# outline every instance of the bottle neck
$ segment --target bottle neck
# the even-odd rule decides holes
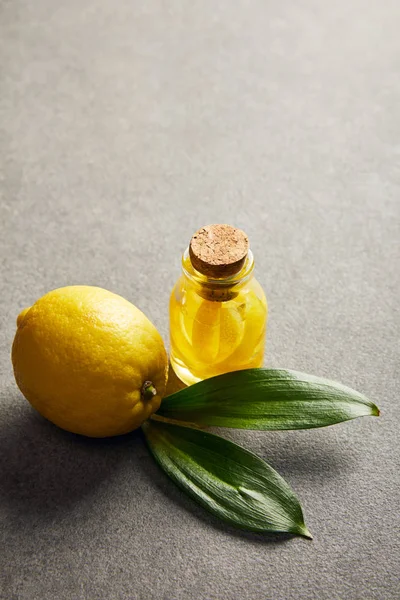
[[[185,277],[195,288],[198,294],[204,298],[211,301],[222,302],[230,300],[236,297],[241,288],[252,278],[254,267],[254,258],[252,253],[249,249],[246,260],[241,270],[237,273],[227,277],[215,279],[202,274],[194,268],[190,259],[189,250],[187,247],[182,257],[182,269]]]

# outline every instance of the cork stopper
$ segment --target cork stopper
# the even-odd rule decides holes
[[[192,264],[195,269],[204,275],[211,278],[221,278],[228,277],[237,273],[241,270],[245,262],[249,248],[249,243],[246,234],[241,230],[225,224],[213,224],[199,229],[193,236],[190,242],[189,249],[189,253]]]

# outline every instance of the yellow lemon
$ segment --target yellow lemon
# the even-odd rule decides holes
[[[258,297],[254,294],[239,294],[238,299],[240,303],[238,309],[244,322],[244,334],[237,345],[232,345],[232,351],[228,358],[219,362],[216,366],[220,372],[243,368],[244,365],[247,368],[260,366],[259,361],[262,361],[263,355],[267,309],[266,301]],[[255,359],[255,364],[252,363]]]
[[[191,340],[193,353],[201,362],[208,363],[213,362],[218,354],[220,337],[220,317],[221,307],[220,303],[203,300],[202,301],[196,313],[192,325]]]
[[[221,361],[228,357],[240,343],[243,336],[244,327],[244,323],[235,305],[231,305],[228,303],[212,302],[204,299],[201,305],[197,312],[196,317],[193,323],[192,336],[192,345],[195,353],[205,362],[211,364]]]
[[[104,289],[88,286],[70,286],[51,291],[36,302],[32,307],[21,312],[17,320],[17,329],[12,350],[12,359],[16,381],[21,391],[30,403],[46,418],[63,429],[90,437],[103,437],[124,434],[137,428],[157,410],[165,393],[168,367],[167,355],[161,336],[153,325],[141,311],[125,299]]]

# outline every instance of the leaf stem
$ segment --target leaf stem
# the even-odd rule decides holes
[[[160,422],[165,423],[190,427],[197,429],[204,429],[207,428],[203,426],[203,427],[196,423],[184,421],[177,419],[169,418],[161,416],[156,413],[155,413],[151,415],[150,420],[152,420]]]

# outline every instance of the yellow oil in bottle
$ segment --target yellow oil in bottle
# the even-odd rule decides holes
[[[264,353],[267,316],[267,304],[263,290],[253,275],[254,261],[251,251],[246,249],[246,254],[239,271],[224,277],[213,278],[196,270],[193,265],[193,258],[188,248],[183,256],[182,263],[183,272],[172,292],[170,300],[170,324],[171,364],[178,377],[188,385],[203,379],[229,371],[262,366]],[[213,238],[213,243],[219,242]],[[228,261],[222,256],[221,260]]]

